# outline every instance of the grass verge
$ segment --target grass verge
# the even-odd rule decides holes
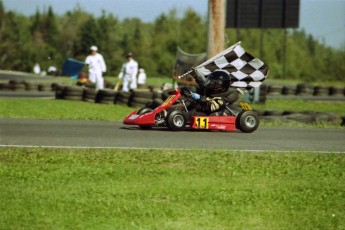
[[[198,152],[194,151],[152,150],[130,150],[48,149],[41,148],[31,149],[1,148],[0,159],[0,226],[4,229],[345,229],[345,190],[342,182],[345,181],[345,157],[341,154],[320,154],[304,152],[289,154],[269,152],[261,153],[213,151]]]
[[[35,99],[0,99],[0,117],[5,118],[22,118],[45,119],[61,119],[84,120],[99,120],[118,121],[122,121],[129,112],[135,109],[126,106],[116,105],[107,105],[94,103],[90,103],[78,101]]]
[[[137,108],[133,108],[121,105],[107,105],[77,101],[59,100],[33,99],[0,99],[0,118],[22,118],[45,119],[68,119],[91,120],[99,120],[122,121],[128,113]],[[339,127],[340,121],[340,117],[345,115],[345,102],[324,102],[314,101],[310,102],[301,100],[269,100],[263,105],[257,104],[253,105],[254,109],[268,110],[272,109],[284,111],[311,111],[328,112],[336,114],[339,118],[339,122],[335,123],[307,124],[301,123],[285,124],[281,122],[262,122],[262,126],[293,126],[308,127],[312,126],[319,127]]]
[[[316,101],[294,100],[278,100],[270,99],[272,100],[267,100],[265,104],[255,104],[253,107],[256,109],[269,110],[271,109],[285,111],[307,111],[326,112],[333,113],[339,115],[345,115],[345,101]]]

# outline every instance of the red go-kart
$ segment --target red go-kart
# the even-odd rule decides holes
[[[186,102],[191,99],[187,96],[183,97],[179,89],[175,89],[172,95],[171,95],[159,106],[154,109],[144,107],[137,111],[133,111],[124,119],[123,123],[127,125],[137,125],[143,129],[151,129],[152,127],[165,126],[170,130],[175,131],[181,131],[187,128],[194,129],[214,130],[231,131],[239,130],[246,133],[250,133],[256,130],[259,125],[259,120],[257,112],[252,110],[250,106],[246,103],[240,103],[241,107],[241,111],[237,112],[233,110],[227,105],[223,111],[207,116],[190,116]]]

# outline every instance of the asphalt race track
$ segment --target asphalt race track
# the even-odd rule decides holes
[[[164,148],[175,149],[244,150],[249,150],[260,151],[264,150],[281,151],[297,151],[304,150],[320,152],[341,152],[345,153],[345,130],[341,128],[337,129],[301,128],[271,127],[261,127],[253,133],[206,131],[194,131],[173,132],[163,128],[148,130],[142,130],[135,126],[127,126],[117,122],[101,121],[50,120],[12,119],[0,119],[0,146],[4,147],[9,146],[21,146],[28,147],[32,146],[49,147],[88,148],[110,148],[129,149],[146,148],[159,149]]]

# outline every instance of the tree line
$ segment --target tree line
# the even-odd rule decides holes
[[[147,23],[142,21],[138,18],[128,18],[120,20],[114,15],[103,11],[101,16],[97,17],[83,10],[80,6],[62,15],[55,14],[52,7],[48,7],[44,12],[36,11],[35,15],[25,16],[17,12],[6,11],[1,0],[0,1],[0,69],[31,72],[35,63],[39,63],[42,69],[46,69],[52,65],[61,69],[66,59],[70,57],[84,62],[91,45],[97,45],[105,59],[108,68],[106,76],[114,76],[118,74],[128,52],[132,52],[141,67],[146,69],[149,76],[171,76],[176,56],[177,47],[191,54],[202,53],[207,50],[207,17],[200,15],[192,9],[187,9],[180,18],[176,9],[172,9],[167,13],[162,13],[153,22]],[[270,66],[270,78],[279,79],[285,77],[289,79],[297,79],[306,81],[342,81],[345,70],[345,44],[338,50],[328,47],[307,34],[303,30],[295,29],[284,30],[280,29],[268,29],[264,30],[256,29],[226,29],[226,47],[230,46],[240,40],[244,48],[253,55],[260,58]],[[283,45],[286,41],[286,54]]]

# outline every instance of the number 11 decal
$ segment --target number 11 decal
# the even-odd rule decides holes
[[[208,129],[208,125],[209,119],[208,117],[196,117],[195,122],[195,124],[196,128],[203,129]]]

